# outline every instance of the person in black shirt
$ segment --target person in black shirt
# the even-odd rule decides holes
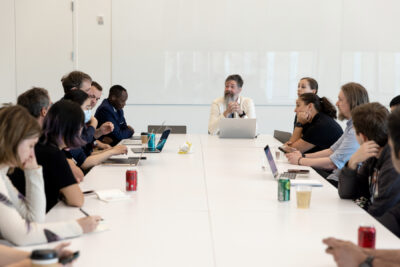
[[[47,90],[43,88],[34,87],[18,96],[17,104],[26,108],[29,112],[38,122],[42,129],[44,119],[51,105],[51,100]],[[25,176],[23,171],[17,167],[10,175],[10,179],[14,185],[20,192],[21,194],[25,195]],[[78,167],[75,164],[72,160],[68,160],[69,165],[77,181],[82,181],[84,176],[82,170]]]
[[[43,123],[43,134],[35,148],[35,151],[38,163],[43,166],[43,172],[45,187],[46,198],[47,200],[46,211],[48,211],[61,199],[65,200],[66,204],[72,206],[82,206],[84,201],[83,194],[74,177],[62,149],[82,146],[84,143],[79,134],[84,124],[84,114],[79,105],[68,100],[61,100],[54,104],[50,109]]]
[[[117,145],[101,151],[92,152],[93,143],[91,142],[82,147],[76,148],[75,149],[63,150],[68,158],[73,158],[78,166],[84,171],[88,171],[92,167],[101,163],[110,157],[114,155],[125,154],[127,153],[127,147],[122,145]],[[91,101],[88,94],[80,90],[73,90],[65,95],[64,99],[68,99],[80,105],[85,115],[91,107]]]
[[[298,83],[298,87],[297,92],[299,98],[301,94],[307,93],[312,93],[317,95],[318,91],[318,82],[314,79],[310,77],[304,77],[300,79]],[[297,116],[296,114],[294,121],[294,127],[292,135],[288,142],[285,144],[291,144],[301,138],[303,129],[301,124],[297,120]]]
[[[326,97],[320,98],[314,93],[307,93],[300,95],[296,102],[296,110],[298,126],[303,128],[301,138],[291,144],[286,145],[298,150],[303,153],[306,152],[317,152],[328,148],[338,140],[343,133],[343,131],[339,124],[335,121],[336,117],[336,109]]]

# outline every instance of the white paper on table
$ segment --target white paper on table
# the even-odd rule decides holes
[[[96,194],[99,199],[106,202],[111,202],[125,200],[130,199],[131,197],[120,190],[118,189],[112,189],[108,190],[101,190],[95,191]]]
[[[100,222],[95,230],[96,231],[92,231],[95,233],[98,232],[102,232],[110,230],[110,229],[109,225],[105,222],[104,221],[100,221]]]
[[[316,180],[304,179],[294,179],[290,181],[291,185],[292,186],[303,185],[317,187],[322,187],[323,185],[320,181]]]

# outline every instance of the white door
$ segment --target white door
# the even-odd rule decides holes
[[[34,86],[43,87],[49,90],[50,96],[53,102],[59,100],[63,95],[63,90],[60,80],[63,75],[73,70],[73,63],[72,54],[74,46],[73,43],[73,15],[71,7],[71,0],[15,0],[16,22],[16,81],[17,95]]]
[[[16,98],[15,83],[15,32],[14,9],[14,0],[2,0],[0,3],[0,71],[0,104],[8,102],[15,102]]]

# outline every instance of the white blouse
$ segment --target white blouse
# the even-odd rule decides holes
[[[54,223],[44,223],[46,207],[46,198],[44,190],[44,184],[43,180],[42,167],[31,170],[25,170],[26,188],[26,197],[19,193],[13,185],[7,175],[8,167],[0,168],[0,239],[4,239],[17,245],[29,245],[57,241],[69,237],[78,236],[84,232],[76,220]]]

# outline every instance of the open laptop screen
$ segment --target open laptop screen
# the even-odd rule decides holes
[[[278,171],[274,160],[270,149],[268,145],[266,145],[264,149],[267,159],[268,162],[272,172],[274,176],[275,177],[278,173]]]
[[[168,129],[164,131],[163,132],[156,147],[159,151],[162,151],[163,148],[169,135],[171,131],[172,130]]]

